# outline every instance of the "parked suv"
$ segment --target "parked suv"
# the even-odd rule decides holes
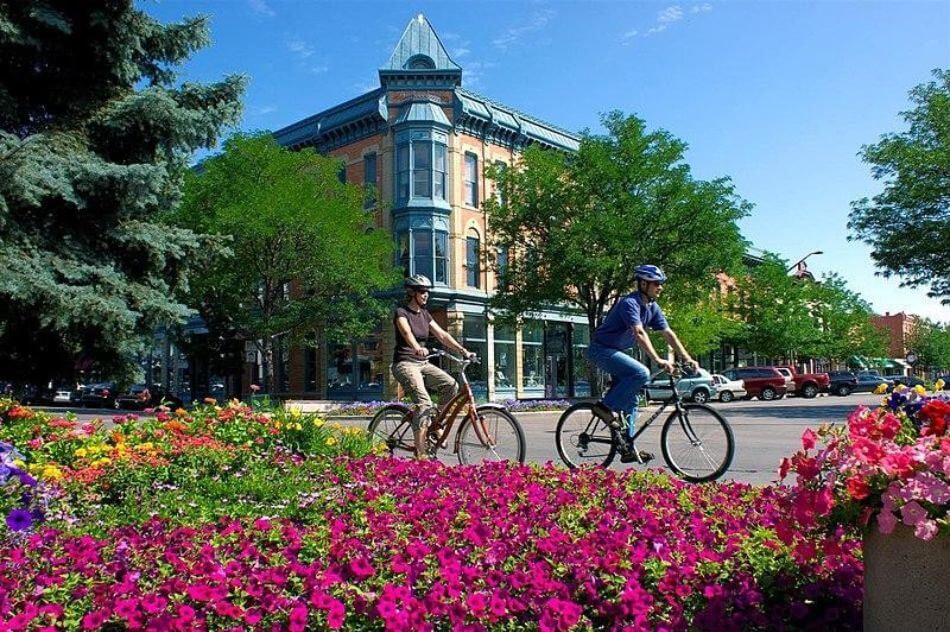
[[[684,376],[676,382],[677,390],[682,397],[700,403],[708,402],[715,391],[712,377],[706,369],[700,368],[697,373]],[[669,375],[662,371],[655,374],[644,388],[647,398],[651,400],[666,400],[672,395],[669,383]]]
[[[84,407],[111,408],[114,406],[115,398],[117,394],[117,388],[114,382],[94,384],[84,387],[81,397],[81,403]]]
[[[828,374],[830,379],[829,388],[830,393],[840,396],[845,396],[849,395],[857,389],[858,380],[856,375],[852,372],[848,371],[833,371]]]
[[[743,367],[730,369],[721,373],[731,380],[742,380],[747,392],[746,399],[757,397],[762,400],[769,401],[783,396],[787,393],[786,378],[774,367]]]

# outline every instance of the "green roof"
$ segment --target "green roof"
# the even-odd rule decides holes
[[[407,71],[411,70],[430,71],[454,71],[461,72],[461,67],[452,60],[429,22],[424,15],[420,14],[410,21],[390,58],[379,70],[384,71]]]

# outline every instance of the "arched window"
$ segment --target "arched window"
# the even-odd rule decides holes
[[[409,59],[407,63],[407,68],[410,70],[431,70],[435,69],[435,63],[429,56],[419,54],[421,55],[416,55]]]
[[[466,238],[466,272],[467,286],[475,288],[480,288],[481,271],[480,260],[480,235],[476,229],[472,228],[468,230]]]

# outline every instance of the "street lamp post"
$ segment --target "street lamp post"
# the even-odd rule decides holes
[[[799,260],[790,266],[787,270],[787,272],[790,272],[802,263],[811,256],[824,254],[823,251],[814,251],[807,254]]]

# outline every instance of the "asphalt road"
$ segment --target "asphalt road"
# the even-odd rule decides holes
[[[723,478],[754,484],[764,484],[775,481],[778,466],[782,458],[795,452],[801,446],[800,439],[805,427],[816,427],[823,422],[844,423],[849,413],[860,405],[872,407],[881,403],[882,396],[869,394],[855,394],[845,397],[823,396],[813,399],[790,398],[769,402],[754,400],[712,404],[731,424],[736,440],[736,451],[733,465]],[[554,442],[555,427],[561,412],[544,413],[524,413],[516,415],[524,428],[528,445],[527,459],[534,463],[560,462]],[[638,447],[655,453],[658,457],[649,466],[665,469],[659,447],[659,433],[664,415],[647,430],[638,442]],[[108,421],[117,412],[113,410],[55,408],[56,411],[72,410],[83,421],[98,417]],[[368,422],[365,418],[339,419],[341,423],[365,427]],[[443,454],[442,459],[447,463],[457,462],[452,454]],[[611,466],[615,468],[641,467],[620,464],[619,459]]]

